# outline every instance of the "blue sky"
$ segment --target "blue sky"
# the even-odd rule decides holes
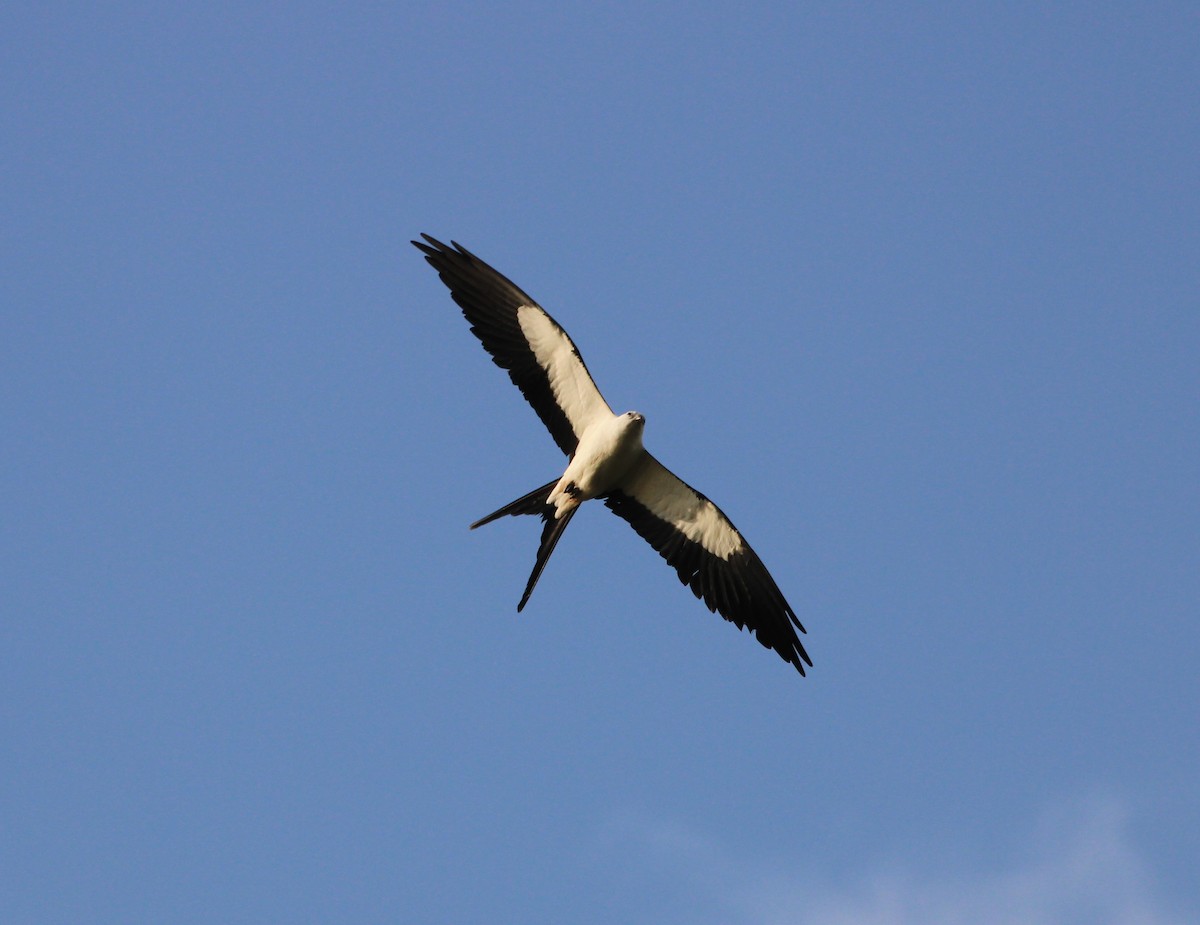
[[[985,923],[1180,923],[1200,918],[1200,680],[1200,221],[1199,15],[1187,4],[599,4],[206,4],[58,4],[1,13],[0,405],[4,435],[0,534],[0,917],[7,923],[278,922]],[[576,517],[524,613],[514,612],[537,545],[537,524],[510,519],[471,534],[466,524],[561,472],[563,458],[407,241],[422,231],[461,242],[516,280],[568,328],[613,407],[644,412],[648,448],[723,507],[748,536],[805,622],[815,666],[806,678],[706,611],[630,529],[599,506]]]

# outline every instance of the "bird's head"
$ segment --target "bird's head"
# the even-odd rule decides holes
[[[624,417],[630,420],[634,426],[641,428],[644,427],[645,422],[645,418],[641,413],[634,411],[630,411],[625,413]]]

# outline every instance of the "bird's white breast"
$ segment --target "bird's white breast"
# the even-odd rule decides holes
[[[549,500],[558,506],[559,510],[602,494],[614,488],[642,454],[642,422],[633,420],[628,415],[610,415],[593,421],[586,429],[581,437],[575,454]],[[573,484],[577,490],[573,499],[567,490]]]

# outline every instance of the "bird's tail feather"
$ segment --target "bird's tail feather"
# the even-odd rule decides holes
[[[556,518],[553,509],[547,507],[542,511],[545,522],[535,564],[522,597],[516,611],[521,611],[527,602],[548,560],[562,534],[579,507],[573,507],[563,512],[561,516]]]
[[[547,502],[548,496],[558,482],[557,478],[470,525],[471,530],[491,522],[504,516],[515,516],[527,514],[542,514]]]

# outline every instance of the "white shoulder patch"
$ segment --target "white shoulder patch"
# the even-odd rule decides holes
[[[539,307],[531,305],[518,307],[517,314],[518,323],[539,365],[545,370],[556,402],[563,411],[579,439],[588,425],[600,415],[612,415],[611,410],[595,385],[565,332]]]

